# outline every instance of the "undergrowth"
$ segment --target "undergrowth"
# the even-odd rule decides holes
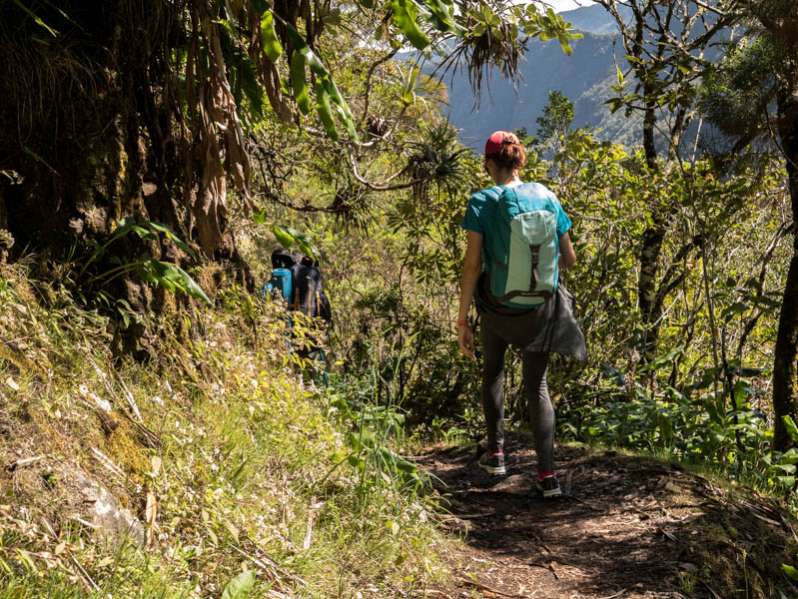
[[[288,348],[291,336],[282,317],[248,294],[231,289],[217,298],[217,308],[190,315],[174,314],[144,323],[151,332],[148,363],[114,360],[111,353],[112,325],[97,314],[79,309],[64,290],[26,279],[24,268],[3,266],[0,275],[0,457],[8,467],[1,473],[0,597],[312,597],[391,596],[423,586],[446,574],[437,556],[444,541],[429,518],[433,507],[422,491],[425,483],[413,465],[396,454],[402,426],[398,413],[371,405],[368,389],[355,393],[342,381],[319,388]],[[116,502],[114,508],[133,515],[142,525],[131,532],[99,522],[81,492],[87,480],[107,490]]]
[[[669,387],[653,391],[638,383],[631,390],[593,388],[587,393],[573,384],[574,390],[558,408],[559,437],[606,447],[621,448],[688,464],[745,484],[786,501],[793,513],[798,513],[798,500],[795,493],[798,450],[794,449],[782,453],[772,450],[773,433],[772,426],[759,405],[761,400],[747,381],[741,379],[734,390],[733,404],[722,390],[712,388],[709,376],[701,383],[681,390]],[[798,443],[798,429],[789,418],[788,429]]]

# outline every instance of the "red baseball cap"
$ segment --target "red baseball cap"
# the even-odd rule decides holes
[[[498,153],[504,144],[516,144],[521,143],[515,134],[505,131],[496,131],[487,139],[485,146],[485,156],[489,156]]]

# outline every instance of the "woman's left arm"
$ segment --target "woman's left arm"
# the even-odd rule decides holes
[[[457,323],[458,331],[458,338],[461,351],[468,357],[475,358],[473,343],[473,334],[467,320],[468,312],[474,297],[478,280],[482,270],[481,257],[483,238],[482,234],[468,230],[468,241],[461,278],[458,317]]]
[[[566,269],[571,267],[576,263],[577,257],[568,233],[567,231],[560,237],[559,244],[560,253],[559,264],[560,268]]]

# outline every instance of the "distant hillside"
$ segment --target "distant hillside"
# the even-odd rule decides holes
[[[602,6],[596,5],[592,5],[560,13],[563,18],[572,24],[575,29],[582,32],[600,35],[613,35],[617,33],[618,29],[614,20],[611,16]],[[631,14],[631,9],[621,6],[620,9],[622,14]]]
[[[465,73],[458,73],[446,82],[449,87],[449,119],[461,132],[461,140],[476,149],[491,132],[499,129],[514,130],[524,127],[532,134],[537,130],[536,120],[542,113],[551,90],[560,90],[574,103],[575,111],[574,127],[587,126],[601,130],[601,137],[623,141],[635,134],[623,114],[611,115],[604,102],[612,95],[610,88],[614,79],[616,58],[612,37],[586,33],[584,38],[575,42],[573,55],[567,57],[556,42],[543,43],[537,42],[530,48],[521,67],[521,79],[516,87],[497,73],[490,77],[478,100],[474,95]],[[617,60],[624,60],[620,52]]]
[[[561,13],[585,37],[574,42],[572,56],[565,55],[556,41],[546,42],[532,41],[520,67],[520,80],[515,85],[496,74],[488,78],[480,98],[476,98],[464,71],[459,72],[445,81],[449,88],[449,119],[461,132],[461,141],[479,151],[487,135],[496,130],[516,130],[524,127],[531,135],[537,132],[536,119],[542,114],[551,90],[562,91],[574,104],[574,127],[588,127],[596,131],[599,137],[630,146],[641,143],[642,121],[639,112],[628,118],[623,110],[611,114],[605,102],[615,94],[611,89],[616,80],[616,64],[626,71],[627,65],[622,44],[617,35],[617,26],[612,18],[601,6],[592,5]],[[729,141],[710,126],[704,125],[698,147],[711,152],[727,147]],[[698,130],[694,122],[683,141],[685,148],[693,148]],[[717,46],[707,49],[706,59],[718,60],[723,49]],[[631,17],[631,9],[625,9],[626,16]],[[666,140],[660,139],[660,145],[664,147]],[[661,118],[668,119],[667,113]]]
[[[584,32],[584,38],[573,43],[573,54],[567,57],[556,42],[532,42],[521,68],[521,80],[516,87],[498,74],[491,75],[478,100],[474,95],[465,72],[459,72],[445,82],[449,87],[449,119],[461,132],[461,141],[477,149],[491,132],[499,129],[514,130],[524,127],[532,134],[537,130],[536,120],[546,106],[549,90],[560,90],[575,104],[575,127],[589,126],[599,130],[601,137],[622,142],[636,140],[639,127],[621,113],[611,114],[604,103],[612,94],[610,87],[614,81],[616,60],[625,66],[622,49],[616,47],[614,22],[602,7],[594,5],[562,13],[578,29]]]

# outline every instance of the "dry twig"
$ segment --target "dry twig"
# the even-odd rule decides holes
[[[42,460],[47,456],[43,455],[40,455],[27,458],[21,458],[10,464],[5,468],[10,472],[14,472],[17,469],[32,465]]]
[[[478,581],[473,580],[467,577],[461,576],[460,578],[460,582],[467,585],[478,589],[482,591],[486,591],[499,596],[508,597],[515,599],[520,597],[519,595],[506,593]]]

